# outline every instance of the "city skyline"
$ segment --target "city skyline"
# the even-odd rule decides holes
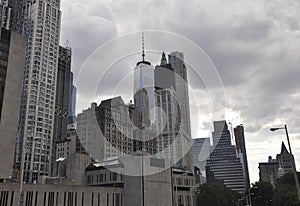
[[[293,0],[282,2],[255,0],[251,1],[187,0],[183,2],[174,0],[160,2],[151,0],[136,2],[132,0],[90,0],[88,4],[83,0],[0,0],[0,151],[0,205],[11,205],[61,205],[117,205],[155,206],[236,205],[288,205],[300,203],[299,173],[300,169],[300,80],[300,22],[300,2]]]
[[[268,5],[262,2],[255,2],[242,4],[231,2],[226,5],[216,1],[207,2],[203,1],[197,2],[191,1],[183,6],[179,2],[162,3],[166,6],[172,5],[171,11],[158,12],[155,18],[142,18],[137,24],[131,23],[130,19],[139,14],[129,14],[124,12],[130,1],[120,2],[105,1],[101,3],[93,1],[93,9],[87,5],[83,6],[83,1],[78,0],[71,3],[67,1],[62,2],[63,15],[62,42],[68,39],[74,50],[74,66],[75,80],[78,75],[82,64],[93,50],[107,41],[126,33],[138,30],[161,30],[178,33],[192,40],[205,50],[216,66],[225,86],[227,108],[228,114],[224,119],[232,122],[234,126],[241,124],[245,124],[245,134],[249,165],[249,170],[251,182],[258,180],[258,162],[263,161],[270,155],[274,156],[280,147],[281,141],[286,139],[283,132],[273,133],[269,132],[269,127],[288,124],[297,168],[299,168],[299,159],[300,153],[299,134],[297,114],[299,110],[297,106],[300,96],[298,91],[299,85],[297,78],[299,70],[297,70],[298,61],[295,56],[299,50],[298,28],[296,23],[298,3],[290,1]],[[210,136],[211,121],[203,114],[200,123],[202,134],[193,138]],[[88,105],[84,100],[89,92],[82,87],[78,95],[78,112]],[[146,1],[135,5],[136,8],[162,9],[164,6]],[[184,27],[180,24],[182,20],[173,15],[175,11],[182,12],[192,23]],[[80,21],[86,21],[86,25],[93,25],[85,30],[81,30]],[[76,41],[82,35],[88,37],[86,42]],[[125,64],[130,68],[138,58],[137,57],[130,62]],[[156,66],[159,62],[159,58],[155,57],[155,61],[150,61]],[[193,6],[201,8],[203,12],[197,13]],[[290,18],[287,18],[286,11],[290,7]],[[140,51],[140,42],[137,42],[136,51]],[[195,24],[199,24],[199,29],[193,30],[192,29]],[[222,11],[216,15],[215,7]],[[207,18],[212,19],[209,23],[205,22]],[[81,13],[79,20],[75,15]],[[188,16],[186,9],[193,15]],[[146,41],[146,47],[152,42]],[[130,101],[125,96],[124,101]],[[200,5],[205,2],[206,7]],[[103,99],[110,98],[104,95]],[[237,11],[235,16],[232,11]],[[253,13],[256,18],[251,18]],[[209,102],[205,97],[204,102]],[[173,50],[165,50],[166,53]],[[81,91],[87,91],[84,95]],[[209,111],[205,107],[203,111]],[[159,24],[158,18],[162,19]],[[277,57],[286,54],[281,58]],[[93,28],[92,33],[89,28]]]

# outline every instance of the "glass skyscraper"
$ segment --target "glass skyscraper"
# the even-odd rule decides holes
[[[208,184],[220,184],[224,185],[229,188],[242,194],[246,191],[245,177],[242,163],[241,159],[237,155],[235,147],[231,142],[231,136],[226,121],[215,121],[214,124],[214,131],[212,135],[213,137],[213,145],[210,149],[210,154],[209,158],[206,162],[206,176]]]

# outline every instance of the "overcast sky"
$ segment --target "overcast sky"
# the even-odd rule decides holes
[[[140,33],[134,33],[143,30],[154,30],[175,33],[177,37],[172,34],[165,36],[160,33],[146,32],[146,49],[153,50],[148,52],[148,57],[154,65],[159,62],[160,55],[159,51],[185,50],[184,47],[173,43],[185,38],[190,40],[203,49],[202,54],[200,50],[193,54],[200,54],[196,58],[192,55],[187,56],[188,50],[184,54],[191,64],[199,58],[203,60],[201,66],[214,71],[214,65],[222,81],[222,88],[217,88],[220,92],[224,88],[226,105],[226,120],[230,121],[233,125],[244,124],[246,132],[247,149],[251,182],[258,181],[258,162],[266,161],[269,155],[275,156],[280,150],[282,140],[286,141],[284,131],[272,133],[268,130],[272,126],[280,126],[287,122],[289,129],[293,150],[296,159],[297,168],[300,168],[300,78],[300,3],[296,0],[287,0],[283,1],[275,0],[228,0],[224,1],[218,0],[170,0],[166,1],[156,0],[145,0],[141,1],[131,0],[62,0],[62,33],[61,42],[62,46],[68,39],[73,50],[73,71],[80,80],[76,82],[78,88],[77,111],[88,108],[91,102],[98,98],[108,98],[112,96],[110,85],[116,94],[124,92],[124,100],[128,102],[131,97],[126,86],[117,86],[121,82],[131,82],[130,73],[139,59],[137,51],[140,46]],[[197,80],[191,69],[189,75],[191,82],[191,111],[198,110],[192,116],[193,138],[209,136],[211,130],[211,97],[205,90],[206,81],[196,84]],[[103,81],[99,84],[99,80],[108,66],[113,73],[108,73]],[[161,45],[168,40],[172,45]],[[130,54],[124,53],[131,45]],[[219,97],[215,94],[214,101]]]

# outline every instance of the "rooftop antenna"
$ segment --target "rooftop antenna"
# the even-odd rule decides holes
[[[69,48],[67,49],[71,49],[71,45],[68,39],[64,45],[64,47]]]
[[[142,53],[143,63],[145,58],[144,44],[144,32],[142,32]]]

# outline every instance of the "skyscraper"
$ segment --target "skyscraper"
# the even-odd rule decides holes
[[[155,117],[154,104],[155,106],[154,95],[154,71],[153,67],[149,61],[145,61],[144,42],[144,34],[143,37],[143,42],[142,61],[139,61],[134,69],[134,103],[136,107],[137,115],[137,126],[134,130],[133,136],[134,140],[134,151],[146,151],[151,154],[155,154],[156,150],[155,128],[152,123]]]
[[[56,83],[59,50],[60,28],[61,21],[60,0],[45,1],[27,0],[14,0],[14,14],[13,29],[21,33],[27,37],[27,45],[25,59],[25,66],[22,97],[21,110],[19,126],[19,132],[17,136],[16,161],[19,164],[21,159],[24,159],[24,182],[36,182],[40,176],[49,176],[51,171],[51,158],[53,138],[55,109]]]
[[[175,90],[172,88],[166,88],[160,89],[155,91],[156,105],[159,109],[157,112],[157,130],[159,134],[157,138],[157,144],[160,157],[169,159],[173,165],[182,166],[183,151],[181,138],[181,134],[179,130],[180,124],[180,117],[178,104],[177,102]]]
[[[12,13],[12,9],[10,3],[9,5],[9,0],[3,0],[1,1],[0,2],[0,25],[1,23],[0,27],[3,28],[7,29],[5,30],[9,30],[11,29]]]
[[[250,188],[250,181],[249,177],[248,164],[246,148],[245,138],[244,133],[244,129],[243,125],[240,125],[235,128],[234,129],[234,134],[235,138],[236,148],[238,155],[240,155],[242,159],[243,166],[245,177],[246,189]]]
[[[171,65],[172,64],[169,64],[167,60],[164,51],[161,58],[161,60],[160,65],[155,66],[154,75],[155,90],[163,89],[167,89],[172,88],[175,90],[176,89],[175,78],[174,70]]]
[[[143,129],[148,128],[151,124],[149,112],[149,98],[147,90],[144,88],[139,89],[134,95],[134,101],[137,108],[137,126],[139,129]]]
[[[70,47],[65,47],[59,46],[59,55],[58,64],[56,89],[55,108],[55,114],[54,125],[53,138],[52,161],[55,161],[56,157],[56,145],[57,141],[61,141],[67,137],[67,132],[69,112],[70,95],[71,77],[71,61],[72,51]]]
[[[175,74],[175,81],[176,89],[175,87],[178,103],[180,107],[181,119],[183,130],[183,131],[188,139],[191,139],[190,115],[189,99],[188,84],[188,78],[187,69],[184,60],[184,54],[181,52],[175,51],[177,52],[171,52],[171,54],[169,54],[169,62],[174,70]]]
[[[74,77],[72,71],[70,75],[71,76],[70,79],[70,93],[69,98],[70,96],[69,101],[69,119],[68,123],[69,125],[73,125],[74,126],[76,119],[75,120],[76,116],[76,97],[77,89],[74,84]]]
[[[243,167],[241,160],[237,155],[236,151],[235,146],[231,144],[231,136],[226,121],[215,121],[214,124],[214,131],[212,135],[213,141],[213,145],[210,149],[210,154],[209,158],[206,162],[206,176],[208,184],[220,184],[224,185],[228,188],[243,194],[246,190],[245,179]]]
[[[25,39],[19,34],[2,28],[0,35],[0,155],[0,183],[6,179],[10,179],[12,176],[14,157],[14,152],[16,140],[15,137],[18,130],[19,112],[21,100],[22,84],[24,68],[25,44],[26,43]]]
[[[195,138],[197,139],[193,139],[192,154],[193,152],[193,162],[194,166],[198,167],[203,175],[205,174],[205,172],[206,160],[207,160],[209,156],[210,142],[210,138]]]
[[[165,54],[163,52],[160,65],[156,66],[154,74],[155,84],[155,106],[160,109],[156,110],[157,127],[158,135],[157,139],[158,153],[161,158],[166,158],[170,160],[173,165],[182,166],[183,151],[181,138],[180,127],[180,111],[177,99],[175,88],[175,76],[174,71],[170,64],[168,63]]]
[[[175,74],[175,84],[176,98],[179,106],[180,112],[180,123],[181,121],[180,129],[182,146],[182,150],[186,153],[182,160],[182,164],[184,167],[188,167],[192,172],[193,170],[192,150],[191,152],[192,144],[190,118],[189,96],[188,83],[188,79],[187,68],[184,61],[184,54],[181,52],[175,51],[177,52],[172,52],[168,55],[169,59],[169,63],[174,70]]]

